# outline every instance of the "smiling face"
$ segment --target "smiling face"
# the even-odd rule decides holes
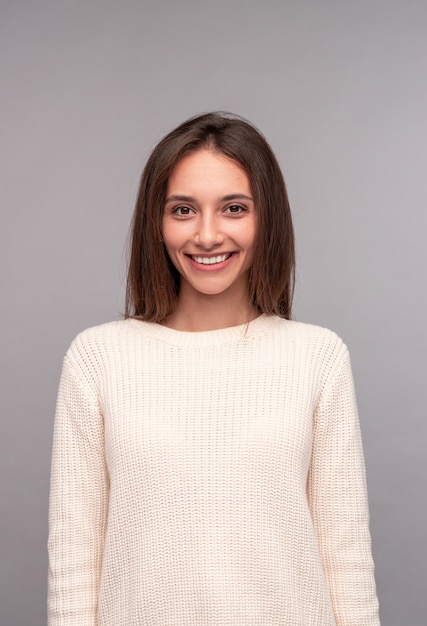
[[[221,153],[205,149],[188,154],[178,162],[169,178],[162,222],[163,239],[170,259],[181,276],[179,299],[190,295],[202,294],[216,296],[233,291],[240,297],[244,296],[249,300],[248,285],[248,273],[252,263],[256,231],[256,213],[248,176],[241,166]]]

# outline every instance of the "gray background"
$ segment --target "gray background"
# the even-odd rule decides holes
[[[295,318],[331,327],[341,335],[351,348],[366,452],[374,554],[384,626],[423,626],[427,612],[425,530],[427,526],[425,493],[426,395],[426,287],[427,39],[427,4],[423,1],[223,1],[45,1],[0,2],[1,131],[1,292],[2,296],[0,468],[1,543],[0,626],[42,626],[45,622],[47,512],[51,438],[56,391],[63,354],[75,334],[84,328],[118,317],[123,309],[125,265],[124,247],[141,168],[150,150],[164,133],[192,114],[217,108],[234,111],[254,121],[268,137],[283,167],[293,207],[298,246],[298,283]]]

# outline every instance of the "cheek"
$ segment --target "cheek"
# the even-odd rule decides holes
[[[180,274],[182,270],[181,266],[183,261],[182,256],[180,253],[186,241],[186,237],[182,228],[179,227],[184,225],[182,224],[171,223],[165,220],[162,226],[162,234],[163,242],[167,256],[172,264]]]
[[[179,241],[177,230],[166,220],[162,223],[162,238],[169,255],[170,255],[174,248],[178,245]]]
[[[249,220],[245,223],[244,228],[237,228],[236,230],[235,237],[239,242],[242,247],[248,250],[254,247],[257,234],[257,227],[255,217],[253,220]]]
[[[191,234],[191,225],[184,221],[179,221],[164,219],[162,223],[162,237],[166,246],[172,249],[178,249],[184,245],[188,240]]]
[[[252,264],[254,257],[256,253],[256,248],[257,244],[258,234],[257,222],[255,218],[254,218],[253,222],[247,232],[246,237],[246,247],[248,254],[249,263]]]

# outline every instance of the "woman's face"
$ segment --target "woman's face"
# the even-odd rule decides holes
[[[239,164],[218,152],[203,149],[186,156],[179,161],[169,178],[162,222],[163,239],[170,259],[181,276],[181,292],[191,290],[207,295],[218,295],[233,289],[248,289],[248,273],[252,263],[256,231],[256,213],[248,176]]]

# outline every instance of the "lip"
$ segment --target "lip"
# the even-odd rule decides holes
[[[207,272],[213,272],[221,270],[225,268],[232,263],[237,253],[235,252],[220,253],[212,254],[196,254],[192,255],[188,254],[186,255],[192,268],[198,271]],[[220,263],[206,264],[200,263],[195,261],[192,257],[214,258],[218,256],[222,256],[225,254],[231,255],[223,261],[219,262]]]

